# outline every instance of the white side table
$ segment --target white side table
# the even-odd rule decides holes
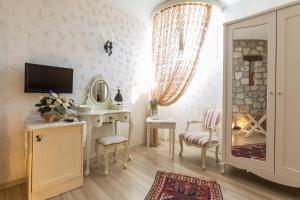
[[[173,119],[160,119],[154,120],[156,119],[151,119],[151,117],[148,117],[146,120],[147,132],[147,139],[146,137],[147,143],[147,150],[149,150],[150,144],[150,134],[152,129],[169,129],[169,149],[172,153],[172,160],[174,160],[175,148],[175,137],[176,121]]]

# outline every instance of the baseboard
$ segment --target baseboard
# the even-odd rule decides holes
[[[22,178],[12,181],[6,183],[0,184],[0,190],[6,189],[12,187],[22,184],[26,183],[27,180],[25,176],[24,178]]]

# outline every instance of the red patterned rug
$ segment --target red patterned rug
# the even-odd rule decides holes
[[[266,145],[265,143],[263,144],[253,144],[241,145],[233,146],[232,149],[232,155],[236,157],[239,157],[250,158],[265,161],[266,159]]]
[[[169,173],[160,171],[158,171],[156,175],[155,180],[152,186],[145,199],[146,200],[223,200],[222,195],[219,184],[212,180],[206,180],[188,176],[173,173]]]

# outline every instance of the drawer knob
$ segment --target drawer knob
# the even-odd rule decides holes
[[[98,118],[97,122],[99,123],[100,121]]]
[[[111,120],[114,118],[110,117],[108,118]]]
[[[38,134],[36,137],[37,142],[41,142],[42,140],[42,139]]]
[[[125,119],[127,119],[127,116],[125,116]]]

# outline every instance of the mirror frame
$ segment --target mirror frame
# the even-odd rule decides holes
[[[86,105],[90,105],[96,108],[101,109],[110,109],[112,101],[111,99],[109,86],[108,85],[106,81],[101,74],[97,75],[96,75],[91,82],[88,88],[88,92],[86,101]],[[107,95],[106,100],[100,103],[95,100],[92,93],[92,89],[96,82],[100,80],[103,81],[104,81],[107,87]]]
[[[102,78],[98,78],[94,79],[89,88],[90,95],[95,104],[101,104],[107,101],[107,100],[109,96],[109,88],[107,82]],[[106,100],[104,100],[100,102],[97,101],[94,97],[93,93],[93,89],[95,85],[98,81],[103,81],[105,83],[107,90],[107,95],[105,99]]]

